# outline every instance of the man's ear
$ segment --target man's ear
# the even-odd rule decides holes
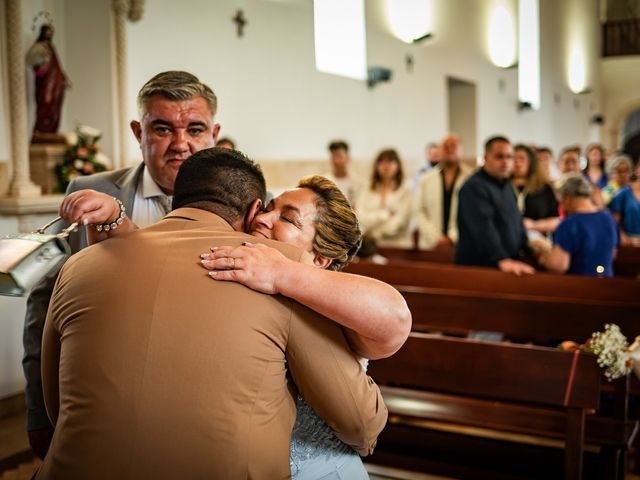
[[[212,130],[213,136],[212,134],[213,140],[213,144],[216,145],[220,130],[221,127],[220,124],[215,123]]]
[[[141,126],[140,122],[136,120],[132,120],[130,123],[130,127],[134,135],[138,142],[139,144],[141,140]]]
[[[244,232],[248,233],[252,222],[257,214],[260,213],[262,205],[262,199],[255,199],[250,205],[245,216],[243,224]]]
[[[327,269],[331,264],[333,260],[323,255],[318,253],[314,253],[314,255],[313,262],[315,267],[323,269]]]

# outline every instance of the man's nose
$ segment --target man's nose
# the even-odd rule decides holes
[[[189,147],[187,139],[186,131],[180,129],[176,129],[173,134],[172,142],[171,146],[174,151],[181,152],[185,152],[189,150]]]
[[[274,212],[272,211],[270,212],[264,212],[257,216],[257,222],[261,225],[269,229],[272,229],[274,216]]]

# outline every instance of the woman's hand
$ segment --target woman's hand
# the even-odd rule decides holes
[[[201,265],[209,271],[209,275],[216,280],[235,281],[261,293],[272,294],[280,293],[277,282],[278,278],[282,278],[293,261],[287,258],[277,250],[262,244],[257,244],[246,242],[241,246],[237,247],[228,246],[212,247],[210,253],[201,254]]]
[[[118,204],[112,196],[94,190],[86,189],[73,192],[68,195],[64,198],[59,210],[59,214],[64,220],[70,224],[76,222],[82,225],[95,224],[107,224],[117,219],[120,214],[120,208]]]

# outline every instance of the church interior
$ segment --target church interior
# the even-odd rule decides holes
[[[368,185],[377,154],[392,148],[402,160],[405,180],[418,179],[427,161],[427,147],[455,133],[461,163],[472,171],[483,166],[486,140],[497,135],[534,148],[548,148],[556,165],[567,150],[576,151],[584,167],[589,144],[599,144],[605,160],[624,152],[640,172],[640,0],[187,0],[1,0],[0,15],[0,236],[32,232],[56,217],[68,181],[78,176],[139,165],[144,158],[129,123],[139,117],[135,99],[142,84],[159,72],[184,69],[212,87],[219,101],[214,121],[221,125],[220,135],[262,166],[269,192],[277,196],[305,176],[330,172],[328,143],[340,139],[348,143],[351,175]],[[617,324],[630,345],[640,333],[640,248],[639,236],[618,250],[612,279],[546,273],[517,276],[490,268],[454,265],[452,248],[421,248],[418,240],[404,248],[380,245],[376,255],[384,260],[354,262],[346,271],[386,281],[401,292],[413,316],[412,332],[403,348],[390,358],[370,363],[369,374],[381,387],[390,416],[373,455],[363,460],[372,479],[469,479],[640,478],[640,384],[632,369],[613,381],[604,375],[595,358],[556,349],[563,340],[583,343],[607,324]],[[26,296],[0,296],[0,480],[29,479],[39,464],[27,442],[22,356]],[[64,83],[61,111],[55,131],[39,135],[37,67],[29,60],[42,25],[49,25]],[[82,135],[90,137],[91,162],[61,166]]]

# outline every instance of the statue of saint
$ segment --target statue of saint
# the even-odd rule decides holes
[[[26,62],[33,67],[35,75],[36,118],[32,141],[54,141],[58,140],[57,132],[59,127],[65,91],[70,84],[62,69],[52,42],[54,31],[53,26],[49,24],[41,25],[39,37],[27,53]]]

